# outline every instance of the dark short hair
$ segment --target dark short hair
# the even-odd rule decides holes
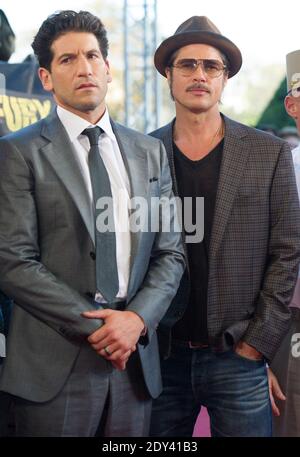
[[[71,10],[63,10],[50,15],[42,24],[31,45],[41,67],[43,67],[50,71],[53,54],[51,48],[54,41],[59,37],[69,32],[84,32],[94,34],[98,42],[103,58],[106,59],[108,54],[108,42],[106,29],[100,19],[87,11],[76,12]]]

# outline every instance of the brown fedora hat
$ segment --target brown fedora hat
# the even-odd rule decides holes
[[[157,69],[163,76],[166,76],[165,72],[165,68],[168,64],[171,56],[177,49],[190,44],[199,43],[207,44],[216,48],[226,55],[229,62],[229,71],[228,76],[229,78],[235,75],[241,67],[242,63],[242,59],[241,52],[234,43],[222,35],[216,26],[205,16],[193,16],[179,26],[174,35],[164,40],[157,49],[154,56],[154,62]]]

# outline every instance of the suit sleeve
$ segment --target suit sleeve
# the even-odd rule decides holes
[[[149,267],[143,283],[135,296],[126,308],[137,313],[143,318],[147,328],[147,336],[149,340],[170,305],[171,301],[176,294],[185,265],[181,235],[180,231],[175,229],[178,215],[177,214],[176,205],[168,203],[174,201],[174,195],[172,189],[172,184],[168,161],[165,149],[160,141],[161,174],[160,181],[161,187],[160,199],[162,211],[160,211],[160,229],[156,235],[152,248],[151,257]],[[170,230],[166,231],[162,229],[163,225],[161,215],[165,213],[165,206],[166,210],[170,210]]]
[[[291,152],[288,145],[282,145],[273,179],[270,197],[270,222],[268,258],[262,287],[257,302],[255,314],[244,336],[243,340],[254,347],[265,356],[267,360],[271,360],[275,354],[290,324],[290,312],[288,306],[291,300],[297,276],[300,257],[300,218],[299,201]]]
[[[89,320],[81,317],[81,312],[92,309],[91,303],[83,296],[53,275],[40,261],[40,253],[38,223],[38,216],[35,203],[34,188],[34,172],[30,163],[26,161],[15,146],[5,139],[0,139],[0,288],[20,306],[35,317],[48,325],[64,336],[77,340],[83,340],[103,324],[101,320]]]

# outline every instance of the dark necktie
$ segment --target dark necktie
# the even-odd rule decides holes
[[[88,161],[92,186],[95,214],[95,226],[98,218],[104,210],[110,219],[112,230],[99,231],[99,226],[95,228],[96,262],[96,283],[97,289],[107,301],[109,303],[114,302],[119,289],[118,274],[116,258],[116,240],[114,227],[113,210],[113,202],[109,176],[100,154],[98,143],[99,137],[104,131],[98,126],[86,129],[81,133],[89,138],[90,148]],[[102,197],[110,197],[110,205],[102,209],[96,208],[97,201]]]

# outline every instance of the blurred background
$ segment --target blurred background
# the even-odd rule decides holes
[[[292,0],[285,4],[268,0],[254,0],[248,3],[231,0],[215,0],[208,5],[191,0],[54,0],[47,2],[2,0],[0,5],[15,35],[15,49],[7,63],[1,62],[0,73],[5,75],[6,91],[0,92],[0,119],[3,131],[8,117],[8,130],[15,130],[49,113],[51,101],[48,94],[42,93],[38,82],[32,78],[36,71],[30,44],[42,21],[50,14],[59,9],[87,10],[99,16],[107,28],[110,44],[109,58],[113,74],[113,82],[110,87],[108,101],[111,114],[120,122],[144,132],[148,132],[169,121],[175,114],[166,81],[154,70],[153,55],[156,48],[163,39],[173,34],[180,23],[193,15],[206,15],[214,22],[224,35],[233,41],[241,50],[243,57],[243,67],[239,74],[229,81],[224,92],[221,110],[234,119],[284,137],[294,146],[298,141],[298,136],[292,120],[285,113],[283,102],[286,93],[285,70],[285,57],[287,53],[300,48],[298,6],[298,1]],[[22,62],[24,67],[16,66]]]

